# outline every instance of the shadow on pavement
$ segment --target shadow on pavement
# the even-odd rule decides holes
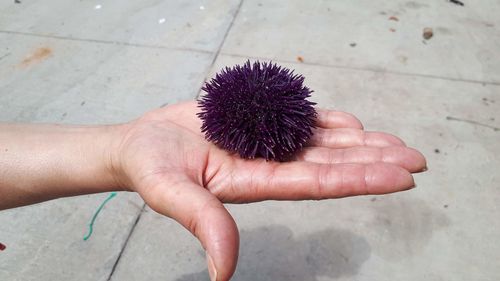
[[[355,275],[361,266],[370,256],[371,248],[364,238],[348,231],[332,228],[303,236],[295,237],[290,229],[281,225],[273,225],[273,226],[241,231],[241,242],[240,257],[237,270],[233,278],[235,280],[291,280],[316,281],[318,276],[326,276],[332,278]],[[190,274],[181,277],[176,281],[190,281],[209,280],[207,270],[198,273]]]

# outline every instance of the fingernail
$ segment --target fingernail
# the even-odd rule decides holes
[[[428,168],[426,165],[422,170],[422,172],[424,172],[428,170]]]
[[[212,258],[211,257],[207,252],[206,254],[207,262],[210,279],[212,281],[216,281],[217,279],[217,271],[215,267],[215,265]]]

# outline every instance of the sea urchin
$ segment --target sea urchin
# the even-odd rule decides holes
[[[217,74],[215,78],[205,84],[202,89],[207,93],[198,101],[201,112],[197,114],[203,121],[201,129],[207,139],[222,148],[232,152],[236,152],[243,158],[263,157],[267,160],[285,161],[291,159],[295,152],[301,149],[312,135],[316,114],[314,107],[315,103],[307,100],[312,91],[303,85],[304,77],[286,68],[270,63],[265,63],[247,61],[243,66],[237,65],[231,68],[227,67]]]

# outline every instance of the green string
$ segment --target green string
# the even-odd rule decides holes
[[[85,241],[89,239],[92,234],[93,230],[93,226],[96,219],[98,215],[103,208],[106,203],[110,200],[117,195],[117,192],[112,192],[101,204],[96,211],[93,216],[90,223],[89,222],[89,227],[88,232],[83,239]]]

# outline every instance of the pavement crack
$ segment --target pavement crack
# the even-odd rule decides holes
[[[111,280],[114,273],[120,261],[125,249],[126,248],[131,237],[137,225],[141,218],[141,217],[145,210],[146,204],[144,203],[139,213],[134,222],[130,231],[127,236],[122,248],[121,249],[108,277],[106,280],[109,281]]]
[[[9,56],[10,54],[11,56],[11,53],[7,53],[5,54],[1,56],[0,55],[0,60],[4,59],[4,58]]]
[[[466,119],[449,116],[447,116],[446,119],[449,120],[463,122],[479,126],[489,128],[495,131],[500,131],[500,128],[498,127],[492,126],[487,124],[481,123],[477,121]]]

